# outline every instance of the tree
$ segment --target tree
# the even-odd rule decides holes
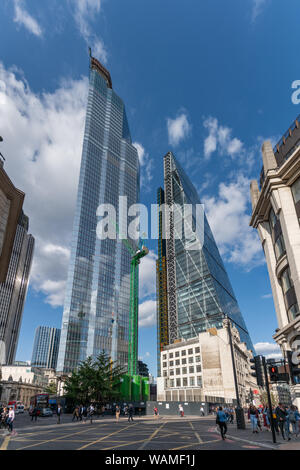
[[[104,351],[94,360],[90,356],[86,360],[81,362],[77,370],[73,372],[71,376],[67,378],[65,385],[66,396],[75,403],[81,403],[87,405],[92,402],[102,403],[114,399],[118,399],[120,395],[119,391],[121,378],[125,372],[122,367],[119,366],[111,360],[109,356]]]
[[[260,399],[262,404],[268,405],[268,396],[266,391],[262,391],[260,394]],[[271,400],[272,406],[273,407],[275,408],[278,404],[278,400],[274,394],[274,393],[270,391]]]
[[[48,385],[45,389],[45,392],[49,394],[50,395],[55,395],[57,392],[57,386],[55,382],[53,382],[49,384]]]

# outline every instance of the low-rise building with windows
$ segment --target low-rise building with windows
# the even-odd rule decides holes
[[[164,347],[161,353],[161,366],[162,376],[157,378],[157,401],[175,402],[205,402],[208,406],[222,404],[236,404],[236,396],[232,358],[228,329],[228,320],[224,320],[222,329],[212,328],[194,338],[184,341],[179,341]],[[239,394],[242,405],[246,406],[249,402],[250,390],[257,387],[255,380],[251,375],[250,360],[253,356],[251,351],[247,349],[246,344],[240,341],[239,331],[231,325],[233,347]]]

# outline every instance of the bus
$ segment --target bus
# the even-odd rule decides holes
[[[49,394],[45,393],[40,393],[42,394],[37,394],[30,398],[30,410],[31,410],[36,407],[37,409],[41,411],[44,408],[48,408],[49,406]]]

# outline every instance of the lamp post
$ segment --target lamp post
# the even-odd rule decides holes
[[[237,376],[234,356],[234,352],[232,338],[230,319],[229,320],[228,315],[225,314],[225,326],[228,330],[229,341],[230,345],[232,362],[233,371],[235,388],[237,405],[236,408],[236,414],[237,428],[240,429],[244,429],[246,428],[245,423],[244,411],[242,407],[241,406],[238,387]]]

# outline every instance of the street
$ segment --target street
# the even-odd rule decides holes
[[[60,425],[56,425],[56,417],[39,419],[36,423],[32,423],[27,415],[16,417],[14,428],[16,432],[15,436],[5,435],[0,436],[0,450],[7,450],[144,450],[148,451],[155,450],[191,451],[196,450],[270,450],[278,449],[285,442],[278,436],[278,444],[273,445],[271,433],[264,431],[259,434],[252,434],[248,424],[246,430],[237,430],[236,424],[228,426],[227,440],[223,441],[216,427],[214,417],[186,417],[182,418],[176,417],[160,417],[156,419],[149,417],[136,418],[130,423],[124,417],[117,423],[113,417],[97,418],[92,424],[88,422],[71,422],[72,415],[64,415]],[[300,441],[294,439],[293,445],[300,447]]]

